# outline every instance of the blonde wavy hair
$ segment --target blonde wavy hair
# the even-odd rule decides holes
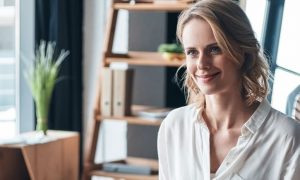
[[[270,76],[270,72],[267,58],[263,53],[260,45],[254,34],[254,32],[246,15],[242,9],[234,2],[230,0],[200,0],[189,8],[185,10],[180,14],[177,26],[177,37],[182,44],[182,33],[185,26],[189,21],[196,18],[204,20],[211,26],[214,35],[218,44],[222,50],[222,52],[229,56],[233,61],[241,67],[241,81],[242,79],[241,95],[249,106],[256,101],[260,101],[266,97],[269,91],[268,81]],[[183,85],[186,95],[187,103],[195,102],[199,104],[199,106],[205,106],[205,98],[186,70],[183,76]],[[187,67],[185,64],[179,68],[177,72],[183,67]]]

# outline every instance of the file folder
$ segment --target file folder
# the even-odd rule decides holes
[[[132,94],[133,76],[133,70],[131,69],[117,69],[113,70],[113,116],[119,117],[122,116],[131,115]]]
[[[109,68],[103,68],[102,71],[102,78],[101,95],[101,102],[100,100],[101,114],[104,116],[111,116],[112,114],[112,106],[113,99],[112,95],[113,87],[113,70]]]

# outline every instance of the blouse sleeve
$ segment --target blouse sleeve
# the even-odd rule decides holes
[[[165,121],[163,121],[160,127],[158,134],[157,146],[158,150],[159,169],[159,180],[169,180],[168,168],[167,153],[167,145],[166,138],[165,125]]]
[[[292,144],[290,157],[286,164],[285,163],[283,174],[283,179],[286,180],[299,180],[300,178],[300,143],[294,139]]]

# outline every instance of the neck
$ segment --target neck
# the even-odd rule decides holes
[[[215,95],[208,95],[205,97],[206,101],[206,106],[204,111],[203,112],[203,116],[207,124],[210,129],[215,131],[218,130],[227,130],[237,128],[241,128],[244,123],[248,120],[253,113],[257,107],[257,103],[252,104],[254,105],[248,106],[245,101],[241,96]]]

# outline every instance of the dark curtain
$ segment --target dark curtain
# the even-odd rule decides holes
[[[39,44],[40,40],[55,41],[57,53],[59,53],[61,49],[69,50],[70,54],[69,55],[62,64],[59,75],[60,79],[56,85],[53,93],[49,116],[49,129],[60,130],[64,130],[82,132],[82,30],[83,8],[83,0],[36,0],[35,25],[35,41],[37,46]]]

